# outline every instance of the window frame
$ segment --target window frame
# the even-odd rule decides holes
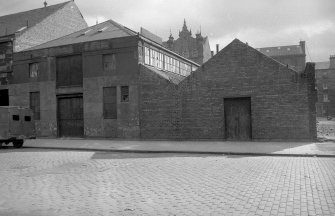
[[[128,103],[129,101],[130,94],[129,91],[130,90],[129,86],[121,86],[120,89],[120,102],[124,103]],[[124,96],[127,96],[127,98],[124,98]],[[128,93],[129,94],[124,94],[124,93]],[[127,89],[127,91],[124,90]]]
[[[29,63],[29,78],[34,78],[32,79],[37,78],[39,77],[40,66],[40,63],[38,62],[31,62],[33,63]],[[31,75],[34,74],[32,73],[32,69],[35,68],[32,66],[37,66],[37,68],[35,72],[34,73],[35,75]]]

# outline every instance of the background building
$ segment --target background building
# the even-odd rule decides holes
[[[335,117],[335,56],[331,55],[329,59],[329,61],[323,62],[317,62],[316,65],[316,81],[317,85],[316,85],[318,93],[317,110],[317,115],[321,117],[326,117],[330,116]]]
[[[183,23],[182,31],[179,32],[179,38],[175,40],[174,39],[171,33],[169,39],[169,40],[163,43],[165,47],[199,64],[203,64],[205,62],[210,58],[211,58],[211,52],[208,37],[204,37],[201,35],[201,31],[195,35],[195,39],[192,35],[192,31],[187,29],[186,22],[184,19],[184,25]]]
[[[303,71],[305,68],[306,62],[305,45],[305,41],[300,41],[298,45],[294,45],[282,46],[272,47],[258,48],[257,50],[268,56],[269,56],[278,61],[282,63],[299,72]]]
[[[5,106],[9,104],[7,83],[13,74],[13,53],[21,51],[43,43],[60,37],[87,27],[87,24],[77,6],[72,0],[64,3],[48,6],[45,3],[45,7],[13,14],[2,16],[0,18],[0,106]]]

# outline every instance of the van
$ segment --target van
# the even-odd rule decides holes
[[[18,148],[22,147],[25,139],[35,139],[36,137],[35,124],[32,110],[28,108],[24,108],[15,106],[0,106],[0,148],[4,142],[7,146],[9,143],[13,143],[14,148]]]

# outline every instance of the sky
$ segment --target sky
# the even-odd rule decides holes
[[[140,31],[140,27],[144,27],[167,41],[170,31],[176,40],[185,18],[187,26],[192,30],[193,35],[201,30],[202,36],[208,36],[212,51],[216,49],[214,45],[219,44],[221,49],[230,43],[233,39],[237,38],[255,48],[291,45],[298,45],[300,40],[306,41],[307,48],[306,61],[316,62],[329,60],[329,56],[335,54],[335,0],[93,0],[74,0],[89,26],[102,22],[108,19],[112,19],[121,24],[136,31]],[[0,16],[27,10],[43,7],[44,0],[0,0]],[[66,1],[64,0],[47,0],[48,6]]]

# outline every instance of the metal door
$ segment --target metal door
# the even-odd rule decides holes
[[[58,98],[58,127],[59,133],[58,133],[60,137],[82,137],[83,135],[83,127],[84,129],[83,120],[83,100],[82,96],[78,96],[74,97],[62,97]]]
[[[250,98],[225,98],[224,101],[225,128],[225,133],[226,139],[231,140],[251,140],[251,102]]]

